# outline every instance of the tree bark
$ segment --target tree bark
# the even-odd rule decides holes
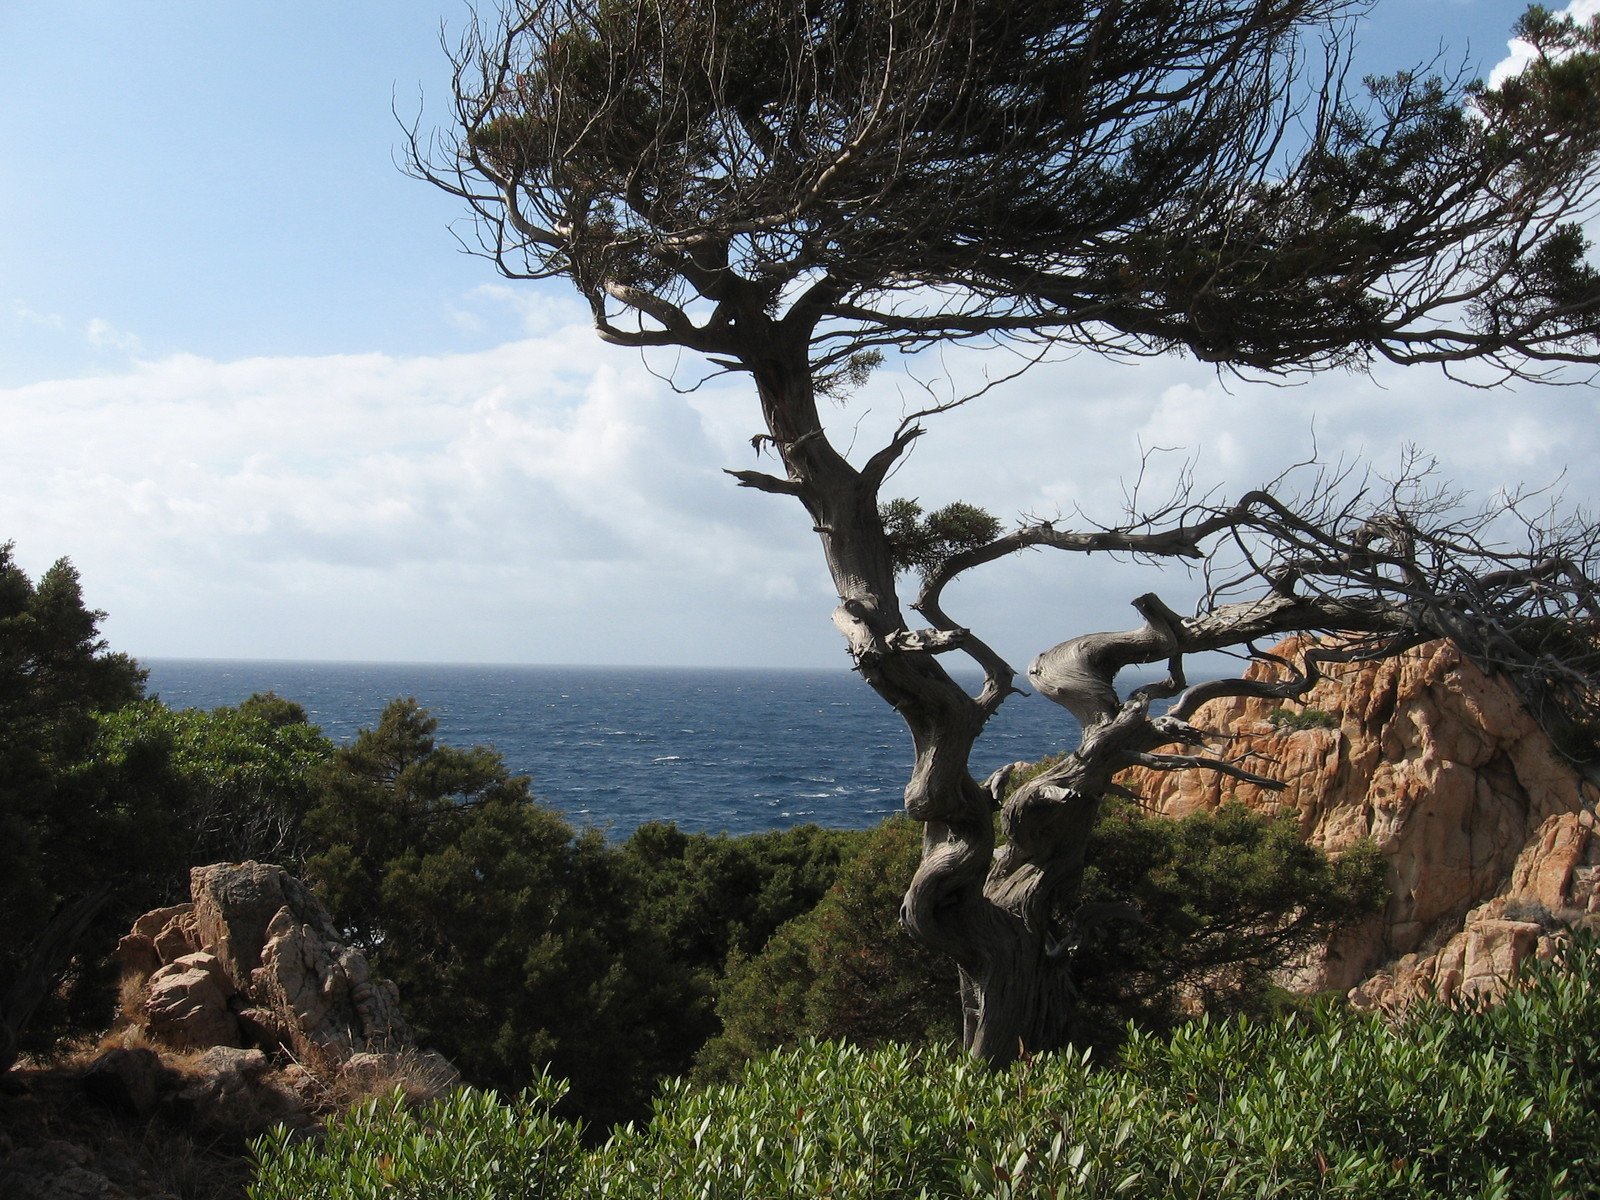
[[[922,861],[905,893],[901,922],[922,943],[953,958],[961,972],[967,1049],[995,1065],[1057,1045],[1069,1017],[1071,988],[1064,955],[1051,939],[1048,909],[1056,887],[1075,884],[1098,797],[1073,805],[1048,804],[1032,792],[1009,826],[1007,851],[996,857],[995,800],[970,774],[970,753],[993,707],[982,705],[948,674],[933,653],[954,640],[913,637],[900,606],[891,549],[880,518],[877,474],[856,469],[831,445],[819,419],[804,339],[785,341],[779,323],[770,323],[762,355],[744,359],[751,365],[770,436],[786,467],[787,482],[747,483],[796,494],[810,514],[840,599],[833,617],[863,678],[904,719],[913,740],[914,762],[904,793],[904,811],[924,826]]]

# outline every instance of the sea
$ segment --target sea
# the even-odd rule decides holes
[[[868,828],[899,810],[912,759],[911,737],[897,716],[857,675],[847,671],[523,666],[152,659],[140,660],[149,672],[149,690],[170,707],[211,709],[269,690],[299,703],[328,736],[341,744],[375,723],[387,702],[398,697],[413,697],[438,720],[437,740],[444,745],[491,745],[514,773],[531,776],[534,795],[576,824],[622,839],[646,821],[670,821],[689,832],[742,834],[812,823],[834,828]],[[1076,746],[1078,727],[1069,713],[1037,696],[1012,696],[984,731],[972,763],[978,779],[999,766]]]

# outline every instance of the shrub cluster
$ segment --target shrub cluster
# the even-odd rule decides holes
[[[1322,709],[1311,707],[1297,709],[1281,706],[1270,711],[1267,720],[1274,730],[1281,732],[1295,732],[1316,729],[1330,729],[1338,727],[1338,719],[1334,714]]]
[[[320,1144],[277,1135],[258,1141],[252,1200],[561,1196],[590,1200],[853,1198],[1191,1197],[1574,1198],[1600,1190],[1600,951],[1587,935],[1556,960],[1538,964],[1504,1002],[1492,1008],[1419,1010],[1402,1026],[1330,1006],[1272,1020],[1197,1021],[1166,1037],[1131,1034],[1116,1065],[1101,1068],[1090,1053],[1062,1052],[992,1073],[947,1048],[810,1043],[777,1051],[752,1063],[734,1085],[668,1088],[648,1126],[618,1130],[602,1147],[584,1150],[579,1132],[549,1115],[558,1088],[547,1079],[512,1102],[471,1092],[413,1111],[396,1102],[373,1102],[335,1124]]]

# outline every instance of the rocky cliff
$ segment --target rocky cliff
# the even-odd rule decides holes
[[[1505,681],[1485,675],[1448,643],[1435,642],[1388,661],[1331,667],[1298,708],[1245,697],[1212,702],[1197,712],[1195,725],[1230,734],[1228,756],[1250,755],[1250,769],[1288,785],[1280,793],[1209,773],[1132,770],[1121,777],[1153,810],[1176,817],[1235,799],[1261,811],[1292,811],[1309,841],[1333,855],[1369,838],[1389,862],[1390,901],[1384,914],[1340,939],[1292,980],[1299,987],[1351,989],[1352,999],[1365,1006],[1402,1004],[1430,991],[1447,998],[1493,990],[1524,957],[1547,950],[1557,930],[1600,909],[1600,837],[1594,836],[1600,789],[1557,751]],[[1313,710],[1327,717],[1293,720],[1291,714]]]

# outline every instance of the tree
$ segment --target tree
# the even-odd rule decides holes
[[[0,908],[5,912],[10,934],[0,948],[0,1070],[8,1069],[34,1015],[58,995],[62,978],[91,928],[105,925],[119,892],[151,868],[140,854],[171,832],[158,810],[145,811],[128,792],[90,770],[98,729],[97,716],[140,698],[145,674],[126,656],[109,652],[98,630],[104,614],[85,607],[77,571],[63,558],[33,582],[13,560],[13,543],[0,544]]]
[[[1562,363],[1593,363],[1600,324],[1600,280],[1576,221],[1595,209],[1600,135],[1600,29],[1530,9],[1517,30],[1537,51],[1530,67],[1496,88],[1406,70],[1353,88],[1347,81],[1353,0],[975,0],[692,3],[687,0],[516,0],[494,25],[473,24],[455,56],[456,127],[431,145],[413,133],[413,169],[470,206],[483,252],[511,277],[566,277],[588,302],[600,337],[621,345],[695,350],[716,369],[750,376],[765,428],[753,440],[783,471],[731,471],[741,485],[797,500],[810,516],[840,598],[833,617],[863,678],[906,720],[916,751],[904,811],[923,826],[923,855],[901,906],[907,928],[960,966],[967,1046],[992,1063],[1057,1044],[1070,1026],[1073,988],[1066,962],[1090,830],[1123,765],[1248,771],[1199,749],[1207,736],[1188,722],[1203,697],[1244,689],[1300,696],[1327,658],[1386,654],[1427,637],[1451,636],[1482,660],[1517,669],[1535,703],[1565,712],[1592,703],[1593,651],[1558,660],[1528,640],[1537,623],[1594,625],[1593,533],[1558,522],[1508,546],[1489,512],[1463,516],[1416,471],[1383,488],[1317,477],[1301,499],[1286,476],[1229,504],[1192,500],[1078,530],[1035,521],[966,546],[974,521],[957,521],[952,543],[911,514],[880,511],[886,477],[936,413],[971,395],[909,414],[888,442],[852,461],[830,441],[817,398],[846,395],[885,355],[962,341],[1131,355],[1187,353],[1230,372],[1268,375],[1389,363],[1481,364],[1494,380],[1543,378]],[[996,843],[997,787],[980,786],[967,765],[975,737],[1016,686],[1014,668],[942,609],[942,590],[955,576],[1031,546],[1208,564],[1210,586],[1197,614],[1183,618],[1153,594],[1137,599],[1141,629],[1072,639],[1039,656],[1028,675],[1037,690],[1073,710],[1085,729],[1078,749],[1005,799]],[[1186,656],[1299,629],[1351,636],[1287,665],[1280,683],[1186,682]],[[906,559],[891,533],[907,524],[953,552],[923,557],[912,626],[898,587]],[[1120,667],[1165,661],[1169,679],[1122,697],[1112,685]],[[939,663],[952,651],[973,659],[985,680],[972,696]]]
[[[1142,814],[1119,799],[1103,807],[1091,836],[1070,957],[1078,992],[1068,1032],[1075,1047],[1116,1048],[1132,1025],[1148,1032],[1168,1028],[1199,1001],[1211,1015],[1263,1011],[1274,998],[1271,973],[1336,930],[1381,908],[1386,895],[1384,861],[1370,845],[1332,861],[1304,841],[1291,817],[1264,818],[1235,803],[1176,821]],[[838,880],[817,908],[784,924],[756,956],[732,963],[717,995],[724,1029],[697,1056],[700,1073],[720,1077],[759,1053],[806,1038],[840,1039],[864,1046],[952,1039],[962,1024],[949,961],[895,933],[895,884],[912,874],[922,851],[916,825],[897,817],[879,827],[840,871]]]
[[[783,925],[813,910],[833,886],[844,860],[852,857],[868,835],[861,831],[826,830],[813,825],[737,836],[684,833],[673,824],[654,822],[641,825],[617,850],[638,941],[656,943],[666,971],[677,978],[672,1007],[657,1036],[663,1075],[687,1074],[703,1044],[721,1030],[714,999],[728,965],[757,954]]]
[[[632,919],[629,876],[598,832],[577,833],[559,814],[534,802],[526,776],[512,776],[493,749],[440,746],[434,739],[437,722],[414,700],[396,700],[327,765],[320,794],[304,825],[314,847],[305,870],[338,922],[368,955],[376,971],[395,982],[420,1041],[446,1054],[472,1083],[513,1091],[531,1085],[545,1067],[571,1082],[566,1111],[602,1125],[643,1116],[651,1090],[676,1051],[668,1012],[676,1007],[681,979],[656,938],[641,937]]]
[[[334,755],[334,745],[309,721],[303,707],[270,693],[252,695],[236,707],[171,710],[156,699],[146,699],[103,716],[95,757],[100,764],[113,768],[139,761],[145,787],[161,789],[169,805],[181,808],[184,865],[253,859],[277,863],[297,872],[308,849],[304,824],[321,784],[320,768]],[[188,880],[175,879],[180,894],[163,898],[173,903],[188,897]]]

